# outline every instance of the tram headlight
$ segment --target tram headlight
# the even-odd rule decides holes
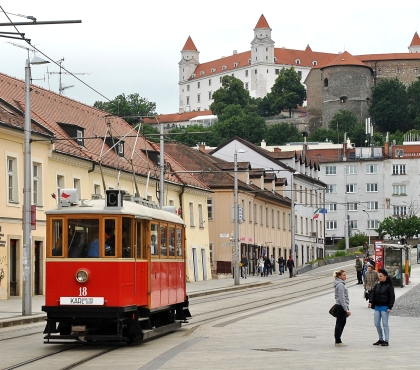
[[[79,270],[76,274],[76,278],[77,282],[81,283],[85,283],[88,279],[88,275],[87,271],[83,270]]]

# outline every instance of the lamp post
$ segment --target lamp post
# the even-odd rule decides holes
[[[370,237],[370,216],[368,212],[364,209],[363,208],[363,212],[365,212],[367,214],[368,218],[368,229],[367,227],[368,235],[368,243],[370,247],[370,240],[371,242]]]
[[[238,199],[238,184],[237,161],[237,154],[246,152],[240,149],[239,151],[235,149],[234,158],[234,285],[240,285],[239,272],[239,263],[240,259],[239,252],[239,222],[238,218],[239,214]]]
[[[22,315],[32,315],[32,295],[31,250],[32,239],[31,232],[31,119],[30,96],[30,64],[45,64],[50,62],[35,56],[31,62],[28,58],[26,61],[25,68],[25,109],[24,132],[24,183],[23,224],[23,282],[22,305]]]

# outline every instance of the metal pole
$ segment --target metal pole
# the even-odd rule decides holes
[[[239,272],[239,238],[238,209],[238,184],[237,161],[237,152],[235,149],[234,160],[234,285],[240,285]]]
[[[160,123],[160,185],[159,202],[161,210],[164,206],[164,135],[163,137],[164,132],[164,128],[162,123]]]
[[[370,217],[369,213],[365,210],[362,210],[367,214],[368,218],[368,226],[367,230],[368,234],[368,243],[370,247],[371,238],[370,240]]]
[[[297,259],[295,247],[295,219],[294,198],[294,174],[292,171],[291,176],[291,197],[290,195],[291,203],[291,253],[293,256],[294,262],[295,264],[294,275],[297,269]]]
[[[26,316],[32,314],[32,299],[31,248],[32,241],[31,232],[31,141],[31,121],[30,98],[30,62],[27,58],[25,66],[25,110],[24,133],[24,185],[23,224],[23,271],[22,304],[22,315]]]

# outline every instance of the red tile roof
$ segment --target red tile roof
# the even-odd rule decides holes
[[[350,53],[346,51],[341,54],[338,55],[326,65],[323,66],[325,67],[340,66],[344,65],[347,66],[351,65],[356,66],[363,66],[369,68],[368,66],[355,57],[350,54]]]
[[[417,32],[416,31],[411,42],[410,46],[420,46],[420,38]]]
[[[255,29],[268,28],[270,28],[266,19],[264,15],[262,14],[259,19],[256,26],[255,25]]]
[[[197,51],[197,49],[191,37],[189,36],[182,50],[183,51]]]
[[[191,119],[199,116],[212,115],[212,114],[211,110],[205,110],[201,111],[197,111],[180,113],[167,114],[157,115],[156,118],[158,119],[146,118],[144,119],[144,123],[149,124],[156,124],[157,122],[162,123],[174,123],[179,122],[188,121]]]

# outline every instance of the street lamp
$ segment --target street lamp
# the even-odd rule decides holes
[[[367,227],[368,235],[368,243],[370,247],[370,216],[368,212],[364,209],[363,208],[363,212],[365,212],[367,214],[368,218],[368,229]]]
[[[31,263],[31,246],[32,242],[31,231],[31,125],[30,90],[30,64],[45,64],[49,62],[38,57],[34,57],[32,61],[26,60],[25,69],[25,111],[24,134],[24,184],[23,223],[23,282],[22,305],[22,315],[32,315],[32,304]]]
[[[234,161],[234,285],[240,285],[239,272],[239,260],[240,262],[239,255],[239,222],[238,218],[239,214],[238,203],[238,185],[237,162],[237,153],[245,153],[245,151],[241,149],[237,150],[235,148]]]

